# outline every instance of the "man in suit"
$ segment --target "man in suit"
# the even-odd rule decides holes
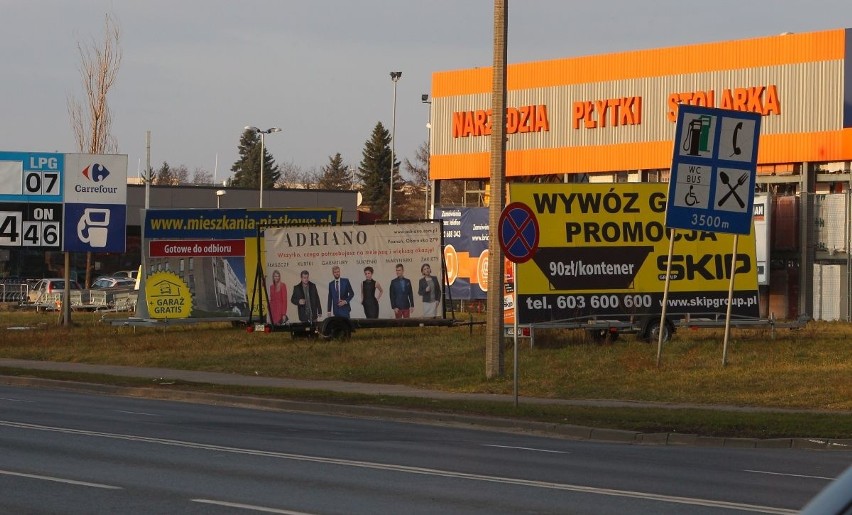
[[[334,279],[329,283],[328,294],[327,310],[330,315],[349,318],[351,309],[350,302],[355,295],[348,278],[340,278],[341,272],[340,267],[336,265],[332,267],[332,272]]]
[[[322,312],[321,303],[316,286],[309,278],[309,273],[306,269],[301,272],[301,281],[292,288],[291,303],[297,306],[299,320],[303,322],[315,322]]]
[[[395,268],[396,276],[390,283],[389,294],[391,305],[396,318],[409,318],[411,310],[414,304],[412,285],[409,279],[404,276],[404,266],[398,263]]]

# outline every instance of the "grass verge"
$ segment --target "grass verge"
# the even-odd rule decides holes
[[[550,331],[537,333],[534,347],[524,339],[519,346],[520,389],[522,396],[573,399],[606,399],[695,404],[695,408],[681,409],[534,405],[493,402],[443,401],[415,398],[354,395],[340,393],[191,384],[152,385],[151,381],[31,370],[1,370],[3,374],[74,380],[125,386],[178,389],[347,404],[359,404],[493,416],[655,433],[660,432],[692,433],[711,436],[771,438],[792,437],[852,438],[852,347],[848,343],[852,330],[847,324],[816,323],[798,331],[736,330],[729,343],[729,365],[721,366],[721,330],[684,331],[664,347],[662,367],[655,367],[656,347],[624,337],[614,344],[598,345],[588,342],[581,331]],[[287,333],[250,334],[221,323],[161,328],[109,327],[90,315],[77,317],[73,328],[58,327],[53,316],[35,313],[0,313],[0,357],[226,372],[238,374],[396,384],[456,392],[513,393],[511,349],[506,352],[506,375],[491,380],[484,376],[484,327],[385,329],[356,332],[349,341],[293,340]],[[721,405],[778,408],[778,412],[709,409]],[[782,411],[791,409],[818,411],[807,413]]]

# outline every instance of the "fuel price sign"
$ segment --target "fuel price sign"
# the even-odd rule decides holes
[[[19,247],[45,247],[57,250],[61,249],[61,228],[63,212],[63,204],[43,203],[6,203],[0,205],[0,246]]]

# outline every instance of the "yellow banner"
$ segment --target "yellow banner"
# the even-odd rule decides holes
[[[531,260],[518,264],[516,287],[518,295],[517,310],[521,323],[598,314],[631,314],[659,312],[665,286],[669,247],[669,232],[664,225],[668,184],[656,183],[603,184],[548,184],[514,183],[510,185],[511,201],[524,203],[533,210],[539,229],[538,249]],[[674,313],[724,312],[731,275],[731,260],[734,247],[734,236],[729,234],[676,230],[672,257],[669,310]],[[735,313],[757,317],[757,278],[754,230],[748,235],[740,235],[736,251],[735,298]]]

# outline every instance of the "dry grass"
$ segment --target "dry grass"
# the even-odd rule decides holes
[[[484,326],[448,328],[436,327],[358,331],[347,341],[292,339],[287,333],[251,334],[224,324],[173,326],[166,329],[115,327],[105,325],[92,315],[75,315],[75,328],[58,327],[55,314],[0,312],[0,357],[216,371],[265,376],[399,384],[458,392],[512,393],[512,348],[506,348],[504,377],[488,380],[485,376]],[[773,336],[766,330],[733,330],[729,343],[727,367],[721,365],[723,332],[719,330],[680,331],[664,348],[661,368],[656,367],[656,347],[624,335],[616,343],[599,345],[587,342],[582,331],[551,331],[537,335],[534,349],[523,338],[519,346],[520,380],[522,396],[581,399],[613,399],[683,403],[852,411],[852,325],[839,323],[811,323],[800,331],[780,330]],[[35,327],[27,330],[8,330],[13,326]]]

